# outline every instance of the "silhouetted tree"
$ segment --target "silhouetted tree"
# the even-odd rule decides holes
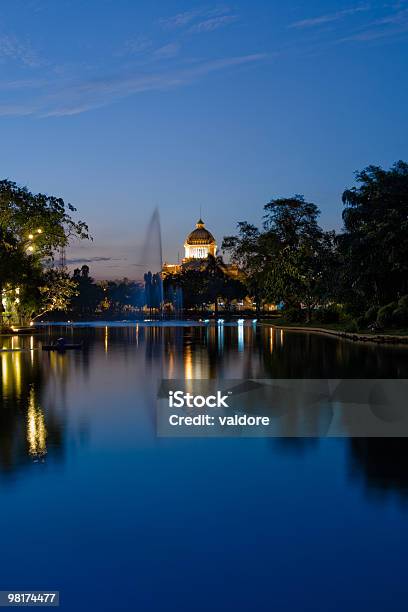
[[[343,201],[345,208],[343,212],[344,231],[339,240],[340,249],[342,257],[342,286],[344,300],[357,312],[365,311],[371,305],[383,305],[408,293],[408,243],[407,239],[408,221],[408,164],[399,160],[387,171],[378,166],[369,166],[362,171],[356,173],[356,179],[359,185],[343,192]]]
[[[73,273],[73,279],[76,283],[76,288],[77,294],[72,299],[71,306],[73,314],[81,316],[86,315],[93,315],[104,297],[104,293],[102,287],[94,282],[93,278],[89,274],[89,268],[87,265],[83,265],[80,269],[75,269]]]

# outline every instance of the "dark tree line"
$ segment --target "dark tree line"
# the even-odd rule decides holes
[[[134,312],[140,310],[145,304],[145,295],[144,288],[138,283],[124,279],[120,281],[95,282],[89,273],[89,268],[86,264],[79,269],[75,269],[73,273],[72,278],[76,285],[76,293],[71,300],[70,311],[73,317],[84,317],[105,314],[112,316]]]
[[[264,206],[264,222],[261,230],[246,222],[238,223],[238,235],[226,237],[223,242],[223,248],[244,272],[248,289],[259,305],[266,302],[283,303],[288,316],[297,319],[319,317],[323,320],[337,317],[343,312],[356,319],[356,326],[363,327],[373,324],[378,326],[397,325],[408,325],[408,242],[406,238],[408,226],[408,164],[398,161],[388,171],[373,165],[356,174],[357,186],[343,192],[343,230],[339,233],[325,231],[317,224],[320,212],[316,205],[297,195],[291,198],[273,199]]]
[[[185,267],[180,273],[169,275],[164,279],[164,290],[165,302],[173,304],[174,308],[195,309],[199,310],[214,306],[214,312],[218,312],[219,302],[223,303],[225,311],[231,308],[231,302],[235,300],[241,300],[248,294],[248,290],[240,280],[231,276],[221,258],[209,255],[206,259],[199,262],[193,267]]]

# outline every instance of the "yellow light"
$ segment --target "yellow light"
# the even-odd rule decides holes
[[[27,438],[29,454],[33,457],[43,457],[47,452],[46,444],[47,432],[45,425],[45,420],[43,412],[35,403],[34,391],[31,389],[27,417]]]
[[[4,354],[0,356],[3,358],[1,359],[2,371],[2,389],[4,395],[8,390],[8,355]],[[3,347],[4,350],[7,347]]]
[[[270,353],[274,352],[273,351],[274,335],[274,330],[271,326],[270,331]]]
[[[34,248],[34,247],[30,245],[28,248],[28,251],[33,252]]]
[[[16,391],[19,397],[21,390],[21,361],[22,353],[19,351],[13,353],[12,358],[12,370],[14,374],[14,382]]]
[[[15,288],[15,292],[18,296],[20,292],[20,288],[18,287]]]
[[[34,338],[32,335],[30,338],[30,359],[32,366],[34,362]]]
[[[33,234],[30,233],[28,236],[28,237],[31,241],[34,237]]]
[[[193,366],[192,349],[191,345],[187,345],[185,346],[184,355],[184,378],[188,380],[194,379],[193,378]]]
[[[32,321],[30,321],[30,325],[29,323],[30,327],[34,326],[34,322]]]
[[[37,231],[38,234],[41,234],[43,230],[40,228],[38,228]]]

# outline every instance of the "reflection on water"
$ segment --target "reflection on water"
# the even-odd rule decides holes
[[[26,337],[3,338],[3,350],[0,354],[1,367],[0,396],[0,476],[10,475],[17,469],[43,459],[47,453],[47,444],[51,445],[53,458],[61,457],[63,437],[63,422],[54,404],[46,394],[52,385],[52,381],[59,377],[59,385],[63,379],[59,365],[66,366],[62,360],[58,363],[57,356],[53,356],[47,365],[40,350],[38,341],[34,336]],[[47,407],[43,408],[43,400]]]
[[[378,499],[384,498],[388,492],[397,492],[403,497],[408,498],[408,440],[404,438],[389,439],[385,438],[356,438],[349,441],[350,449],[349,461],[350,467],[350,476],[353,481],[363,484],[365,490],[375,494]]]
[[[119,432],[126,433],[128,412],[132,409],[133,394],[137,392],[143,397],[143,409],[147,419],[138,425],[149,439],[154,438],[154,411],[157,382],[162,378],[186,379],[207,378],[351,378],[408,378],[408,352],[405,348],[353,343],[326,336],[286,332],[267,326],[240,325],[236,326],[176,327],[146,326],[135,324],[124,328],[105,325],[100,328],[49,328],[34,336],[3,338],[3,349],[22,349],[1,353],[0,418],[0,474],[10,474],[23,466],[64,459],[68,439],[88,440],[82,431],[103,428],[107,419]],[[407,454],[408,444],[406,440],[357,439],[343,442],[348,449],[351,480],[382,491],[395,489],[404,495],[408,488]],[[292,453],[301,459],[306,454],[314,453],[319,446],[319,440],[292,439],[268,442],[272,454]],[[84,340],[84,350],[62,354],[41,352],[41,343],[62,334],[75,341]],[[98,411],[104,399],[109,396],[127,408],[115,419],[113,399],[109,419]]]
[[[29,455],[36,458],[39,458],[45,455],[47,451],[46,446],[46,441],[47,431],[46,431],[44,414],[39,406],[36,405],[35,398],[35,392],[33,388],[30,390],[29,403],[27,415],[27,438]]]
[[[270,609],[347,612],[387,610],[391,593],[395,612],[406,610],[407,490],[407,441],[395,439],[157,439],[155,413],[158,382],[163,378],[221,378],[226,379],[284,377],[408,377],[406,349],[351,344],[334,338],[276,331],[267,326],[169,327],[134,325],[118,327],[105,327],[46,329],[32,336],[2,339],[6,348],[18,348],[22,351],[0,353],[0,517],[3,527],[1,542],[1,588],[60,589],[64,610],[140,610],[151,612],[167,609],[187,611]],[[61,334],[73,341],[84,340],[84,349],[60,354],[40,351],[41,343]]]

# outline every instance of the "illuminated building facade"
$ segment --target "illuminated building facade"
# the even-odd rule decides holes
[[[181,263],[174,264],[168,263],[164,263],[162,271],[163,277],[173,274],[177,274],[184,270],[188,269],[199,270],[206,266],[206,261],[209,256],[217,257],[217,245],[215,237],[206,227],[201,217],[197,222],[195,227],[187,236],[184,243],[184,257]],[[225,263],[221,263],[223,270],[229,277],[239,278],[239,273],[237,266]]]
[[[187,237],[184,244],[185,254],[184,261],[191,259],[204,259],[208,257],[208,255],[215,257],[217,248],[215,239],[211,232],[205,228],[205,225],[201,218],[196,222],[196,227]]]

